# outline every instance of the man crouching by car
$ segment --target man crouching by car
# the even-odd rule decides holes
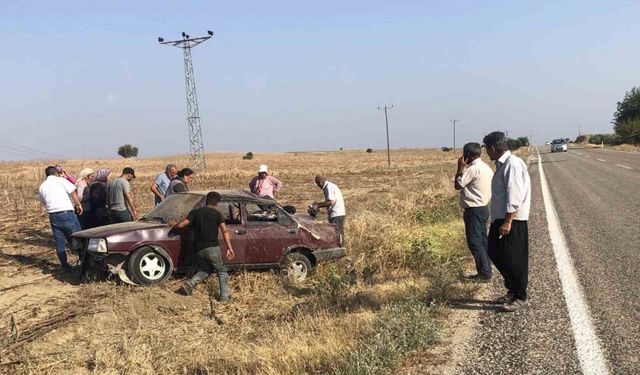
[[[228,274],[222,259],[221,252],[218,241],[218,228],[220,229],[227,247],[227,259],[232,260],[235,256],[231,243],[230,237],[225,224],[223,216],[219,211],[215,209],[221,198],[219,193],[215,192],[209,192],[206,197],[206,206],[192,210],[185,219],[173,226],[173,228],[184,228],[188,226],[192,227],[194,232],[194,245],[195,261],[197,268],[197,272],[192,278],[185,282],[181,288],[182,295],[191,295],[196,285],[204,280],[214,272],[218,274],[220,293],[220,301],[225,302],[229,301],[228,279]]]

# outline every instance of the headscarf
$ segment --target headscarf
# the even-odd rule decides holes
[[[79,173],[79,175],[78,180],[82,180],[88,176],[94,173],[94,170],[90,168],[83,168]]]
[[[107,179],[110,173],[110,169],[108,168],[99,168],[95,173],[94,181],[105,183],[107,182]]]

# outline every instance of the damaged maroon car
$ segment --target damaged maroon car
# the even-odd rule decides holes
[[[296,213],[292,206],[282,207],[273,200],[261,198],[251,193],[243,191],[217,190],[222,196],[217,208],[223,215],[230,235],[235,257],[232,261],[226,258],[226,247],[220,235],[220,243],[224,262],[228,269],[258,269],[281,268],[288,276],[303,281],[319,263],[344,256],[346,252],[336,227],[332,224],[316,222],[312,217]],[[193,232],[189,229],[172,229],[170,224],[186,217],[190,210],[204,205],[207,191],[194,191],[187,193],[173,194],[138,221],[115,224],[80,231],[73,234],[72,246],[81,254],[84,276],[89,271],[99,275],[107,273],[118,274],[123,281],[141,285],[150,285],[164,282],[174,273],[186,273],[191,266],[193,249]]]

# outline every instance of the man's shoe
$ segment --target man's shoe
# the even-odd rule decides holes
[[[187,282],[185,282],[180,289],[180,293],[186,296],[191,296],[193,292],[193,287]]]
[[[514,312],[522,309],[528,306],[528,302],[525,300],[523,300],[515,298],[509,303],[504,304],[502,309],[506,312]]]
[[[483,283],[487,283],[491,281],[491,276],[487,276],[478,274],[475,275],[467,276],[466,279],[467,280],[471,282]]]
[[[495,301],[496,304],[507,304],[512,302],[515,298],[514,294],[511,292],[507,292],[504,296],[500,297],[497,299]]]

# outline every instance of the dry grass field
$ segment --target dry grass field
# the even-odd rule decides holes
[[[248,272],[231,274],[232,303],[211,304],[209,296],[218,289],[215,277],[200,285],[191,298],[176,294],[182,279],[174,277],[167,283],[156,287],[134,287],[114,281],[77,285],[77,271],[59,274],[48,218],[35,197],[46,162],[3,163],[0,172],[0,210],[0,373],[101,374],[290,374],[313,373],[355,374],[395,373],[405,358],[437,342],[444,304],[456,287],[468,257],[456,195],[451,185],[457,155],[436,150],[393,150],[391,168],[386,167],[386,152],[342,151],[256,154],[253,160],[243,160],[240,153],[207,154],[208,173],[196,176],[192,188],[244,188],[262,162],[286,184],[278,199],[303,211],[310,202],[321,199],[322,193],[313,183],[314,174],[323,172],[342,189],[347,207],[348,258],[321,266],[314,277],[300,284],[291,283],[276,272]],[[142,214],[152,207],[151,180],[170,162],[187,167],[186,157],[124,160],[69,160],[62,164],[73,175],[83,168],[111,167],[114,177],[125,165],[134,167],[138,177],[133,184],[134,197]]]

